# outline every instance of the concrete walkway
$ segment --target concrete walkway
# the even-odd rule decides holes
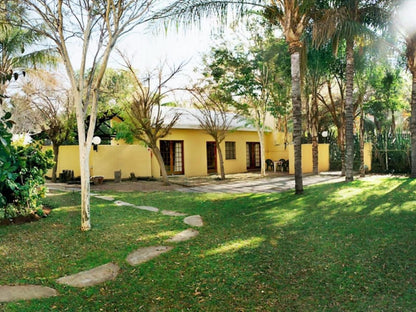
[[[220,183],[210,183],[205,185],[197,186],[185,187],[177,190],[183,192],[208,193],[229,193],[233,194],[244,193],[272,193],[285,191],[294,189],[295,185],[294,176],[279,176],[275,177],[268,177]],[[324,183],[334,183],[344,181],[346,177],[342,177],[339,172],[333,172],[329,173],[323,173],[319,175],[303,175],[303,185],[305,186]]]

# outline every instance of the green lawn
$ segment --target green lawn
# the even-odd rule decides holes
[[[92,231],[84,234],[79,231],[80,218],[77,193],[56,193],[44,201],[55,208],[50,217],[40,222],[18,226],[0,227],[0,284],[33,284],[49,286],[59,290],[59,297],[23,302],[0,304],[0,311],[250,311],[416,311],[416,180],[404,178],[376,178],[370,181],[315,186],[306,188],[304,196],[297,196],[292,193],[235,195],[166,193],[104,193],[126,202],[201,215],[206,223],[200,230],[200,235],[192,240],[176,244],[173,250],[137,267],[128,266],[125,259],[129,252],[141,247],[163,244],[166,239],[188,227],[180,217],[171,217],[126,207],[120,207],[101,199],[92,199]],[[123,268],[117,279],[95,287],[80,289],[59,285],[54,281],[59,277],[110,262],[117,262]]]

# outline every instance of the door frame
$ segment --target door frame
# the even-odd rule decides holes
[[[218,172],[217,159],[217,147],[215,142],[213,141],[207,141],[206,144],[206,150],[207,168],[207,173],[210,174],[216,173]],[[210,162],[209,164],[209,159],[210,157],[213,158],[213,162],[214,168],[209,168]],[[213,150],[208,147],[209,145],[213,146]],[[209,152],[213,153],[210,155],[208,155]]]

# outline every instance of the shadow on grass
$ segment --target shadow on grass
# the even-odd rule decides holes
[[[124,266],[121,275],[113,282],[88,289],[78,290],[70,289],[64,297],[24,304],[25,311],[45,310],[53,306],[60,310],[113,311],[350,311],[411,311],[415,306],[416,246],[416,225],[414,182],[409,179],[392,178],[379,180],[319,185],[305,188],[305,195],[297,196],[292,193],[231,195],[211,194],[155,193],[120,194],[118,199],[138,205],[146,205],[193,214],[200,214],[204,220],[204,227],[197,229],[201,232],[197,238],[177,245],[171,252],[137,267]],[[168,218],[159,214],[137,211],[127,207],[118,207],[97,199],[92,201],[93,231],[87,235],[73,234],[74,245],[69,250],[82,256],[84,248],[94,248],[88,263],[98,262],[115,253],[115,259],[121,263],[129,250],[138,246],[161,243],[170,232],[186,228],[181,218]],[[68,262],[63,256],[48,274],[74,262],[76,266],[81,266],[73,256]],[[63,240],[58,237],[51,245],[58,244]],[[25,229],[26,233],[37,234],[31,229]],[[55,249],[50,252],[56,256],[60,253]],[[46,261],[45,252],[39,256]],[[13,267],[10,261],[5,267]],[[16,267],[20,279],[24,279]]]

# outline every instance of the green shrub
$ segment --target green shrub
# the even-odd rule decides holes
[[[44,181],[44,176],[47,170],[53,167],[53,158],[52,151],[42,152],[40,144],[19,145],[15,146],[11,142],[10,128],[12,124],[10,120],[11,115],[7,114],[1,118],[0,127],[0,206],[3,207],[3,218],[11,218],[20,215],[26,215],[40,207],[40,200],[45,194]]]

